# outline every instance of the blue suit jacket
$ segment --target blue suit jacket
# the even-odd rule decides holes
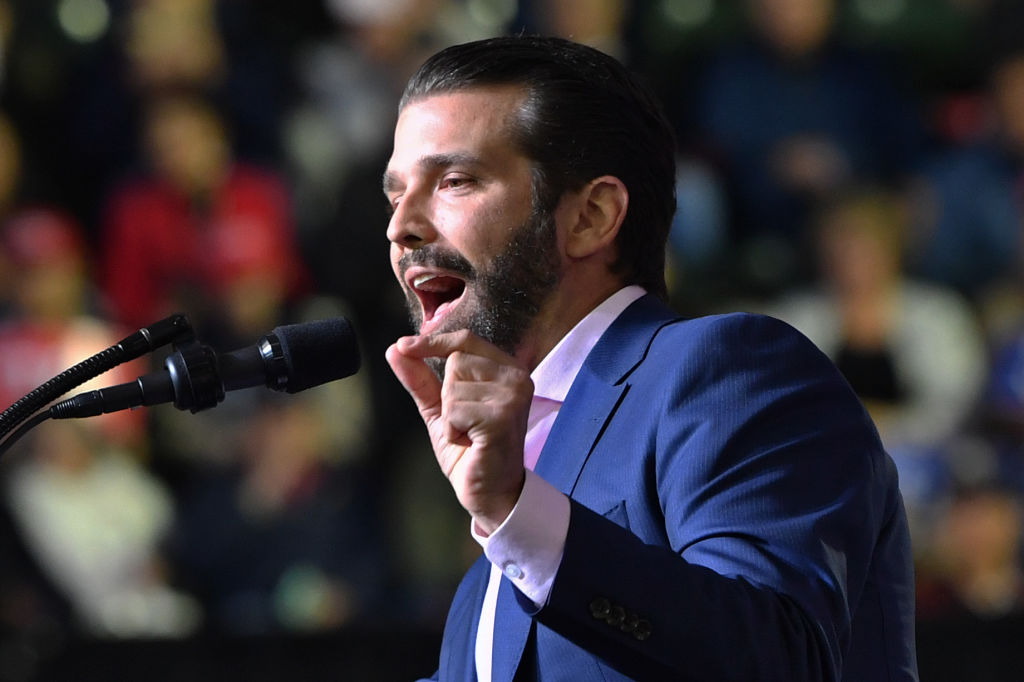
[[[908,531],[894,467],[862,406],[827,358],[802,336],[777,319],[741,314],[682,320],[649,295],[630,306],[599,340],[573,383],[535,470],[573,499],[565,552],[548,603],[538,610],[504,578],[496,611],[493,680],[585,680],[838,680],[876,682],[917,679],[913,623],[913,581]],[[483,557],[469,571],[455,594],[446,624],[436,680],[475,680],[474,639],[490,566]]]

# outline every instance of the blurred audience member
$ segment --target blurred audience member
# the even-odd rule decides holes
[[[105,297],[116,320],[130,327],[141,327],[174,311],[187,311],[201,318],[210,295],[249,272],[273,272],[281,279],[268,285],[283,288],[290,295],[298,295],[306,285],[304,267],[298,255],[288,191],[276,174],[234,160],[224,123],[207,102],[190,95],[170,94],[155,97],[147,109],[146,138],[152,173],[123,184],[111,198],[102,237],[104,259],[102,279]],[[252,288],[248,295],[258,298],[266,293]]]
[[[66,110],[68,133],[76,152],[65,161],[75,171],[84,213],[94,222],[99,222],[104,208],[103,200],[110,187],[120,181],[126,172],[140,164],[144,155],[139,132],[143,122],[145,102],[156,93],[179,89],[213,94],[221,89],[228,70],[224,41],[216,21],[214,0],[140,0],[111,5],[113,29],[97,50],[87,52],[77,61],[71,82],[67,83],[68,99],[75,104]]]
[[[168,587],[159,547],[171,525],[174,510],[165,489],[140,466],[145,444],[141,412],[121,412],[87,420],[48,422],[29,434],[29,438],[18,445],[3,484],[13,522],[43,571],[66,596],[80,625],[89,633],[102,636],[182,635],[194,629],[198,615],[192,600]],[[52,209],[36,208],[21,210],[3,226],[2,249],[12,270],[13,311],[0,328],[0,343],[5,351],[0,361],[0,395],[6,406],[69,367],[116,343],[123,335],[90,313],[86,250],[78,225]],[[80,390],[131,380],[141,372],[138,362],[124,365],[82,386]]]
[[[201,91],[216,101],[235,132],[235,145],[248,158],[277,159],[284,87],[281,82],[285,69],[265,31],[253,18],[253,10],[244,3],[220,2],[216,0],[143,0],[132,3],[126,17],[123,46],[127,59],[129,86],[144,102],[156,93],[177,89]]]
[[[182,87],[191,88],[211,88],[223,79],[227,68],[225,45],[216,21],[216,4],[214,0],[143,0],[133,4],[126,18],[126,29],[124,35],[124,50],[129,59],[130,74],[136,86],[150,92]]]
[[[894,456],[937,447],[962,427],[974,406],[985,380],[987,360],[984,342],[969,304],[953,291],[909,278],[903,270],[902,257],[906,225],[906,209],[890,192],[871,190],[845,193],[822,212],[816,231],[821,281],[816,289],[793,293],[782,298],[772,312],[804,332],[834,360],[872,413],[885,444]]]
[[[747,0],[752,36],[749,43],[727,46],[714,55],[699,77],[695,99],[696,133],[721,165],[735,210],[731,214],[744,274],[754,286],[778,287],[791,284],[799,272],[801,240],[810,206],[848,182],[898,179],[914,160],[923,138],[914,104],[897,88],[892,69],[874,55],[839,44],[833,31],[836,9],[835,0]]]
[[[1019,496],[998,485],[989,484],[971,487],[957,493],[950,503],[936,530],[934,565],[918,579],[918,614],[923,617],[948,617],[968,614],[985,618],[993,618],[1024,612],[1024,568],[1021,563],[1022,539],[1022,510]]]
[[[93,635],[118,637],[183,636],[193,631],[201,618],[197,603],[169,585],[161,547],[173,521],[172,501],[163,487],[143,469],[131,453],[118,450],[98,436],[87,424],[60,421],[46,424],[34,433],[29,454],[6,481],[10,506],[26,542],[54,583],[65,592],[85,632]]]
[[[915,230],[910,249],[910,266],[920,275],[953,286],[970,295],[980,295],[1002,278],[1008,276],[1019,263],[1020,233],[1024,225],[1024,52],[1019,47],[997,59],[989,75],[989,97],[992,110],[991,127],[968,146],[953,148],[931,160],[919,173]]]

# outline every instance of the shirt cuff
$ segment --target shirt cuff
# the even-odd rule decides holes
[[[475,524],[471,523],[471,535],[482,546],[489,561],[500,569],[505,576],[539,608],[546,603],[563,555],[570,518],[570,499],[534,472],[527,468],[523,490],[513,510],[498,528],[487,537],[477,533]]]

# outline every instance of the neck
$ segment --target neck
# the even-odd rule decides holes
[[[516,356],[520,361],[524,362],[531,372],[558,343],[567,334],[583,319],[609,297],[625,286],[619,279],[606,279],[600,282],[591,282],[575,286],[565,282],[553,293],[531,325],[530,329],[517,349]]]

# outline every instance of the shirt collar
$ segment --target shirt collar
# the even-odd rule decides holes
[[[630,285],[619,290],[601,303],[571,329],[544,358],[533,371],[531,375],[535,388],[533,396],[563,402],[575,378],[593,347],[616,318],[632,303],[644,295],[646,291],[638,285]]]

